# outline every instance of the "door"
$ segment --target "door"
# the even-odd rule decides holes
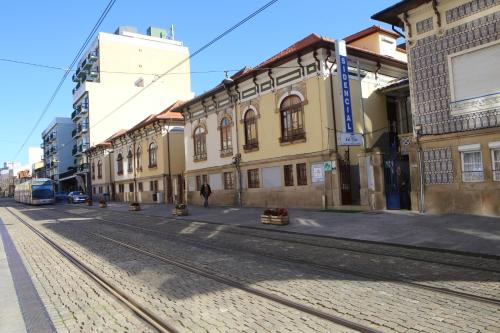
[[[340,159],[339,162],[340,181],[341,193],[341,197],[342,205],[352,205],[351,180],[351,169],[349,161]]]

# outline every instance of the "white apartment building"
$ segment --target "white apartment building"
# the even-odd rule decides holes
[[[172,34],[162,29],[149,27],[146,35],[137,33],[136,29],[131,27],[119,27],[114,34],[101,32],[80,62],[72,80],[77,84],[73,90],[74,110],[71,117],[75,125],[73,135],[74,143],[72,152],[75,159],[77,174],[86,175],[89,171],[87,157],[85,153],[89,148],[101,143],[119,130],[130,128],[149,115],[158,113],[178,100],[186,100],[192,98],[190,75],[189,50],[179,41],[174,40]],[[174,74],[161,76],[170,69]]]

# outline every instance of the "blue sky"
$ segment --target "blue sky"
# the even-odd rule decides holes
[[[334,38],[344,37],[374,24],[381,24],[370,19],[372,14],[397,2],[396,0],[380,0],[376,1],[360,0],[343,1],[337,0],[281,0],[192,60],[191,71],[199,71],[237,69],[246,66],[254,66],[312,32]],[[5,58],[60,67],[67,67],[95,23],[108,1],[87,0],[83,2],[62,0],[40,1],[30,0],[26,1],[4,1],[0,13],[0,58]],[[144,34],[148,26],[169,27],[174,24],[176,32],[176,39],[181,40],[192,52],[251,12],[264,4],[267,0],[240,1],[228,0],[197,1],[187,0],[181,1],[147,0],[140,1],[118,0],[99,30],[112,33],[120,25],[135,26]],[[0,163],[12,160],[38,118],[63,75],[62,71],[19,65],[0,61],[2,80],[0,87]],[[68,79],[26,146],[15,160],[27,163],[27,146],[38,146],[41,141],[41,133],[55,116],[69,116],[72,111],[72,93],[73,83]],[[205,74],[191,74],[192,90],[197,94],[207,91],[224,78],[224,72]]]

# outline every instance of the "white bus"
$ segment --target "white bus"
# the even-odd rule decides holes
[[[14,196],[16,201],[22,203],[35,205],[48,204],[52,204],[55,202],[54,191],[54,185],[52,179],[40,178],[38,179],[33,179],[22,183],[16,186]]]

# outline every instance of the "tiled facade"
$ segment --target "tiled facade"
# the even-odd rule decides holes
[[[498,40],[500,36],[500,11],[499,11],[446,30],[441,36],[434,34],[416,41],[414,46],[409,49],[412,71],[410,76],[414,102],[413,106],[414,122],[422,125],[422,134],[440,134],[500,126],[500,108],[457,116],[450,115],[450,104],[449,71],[447,61],[447,56],[467,49]]]
[[[375,14],[372,18],[402,27],[406,31],[413,120],[415,125],[413,142],[410,151],[410,164],[412,168],[412,209],[435,213],[463,213],[500,215],[500,178],[498,174],[500,167],[500,77],[498,61],[500,50],[500,0],[448,0],[423,2],[406,0]]]

